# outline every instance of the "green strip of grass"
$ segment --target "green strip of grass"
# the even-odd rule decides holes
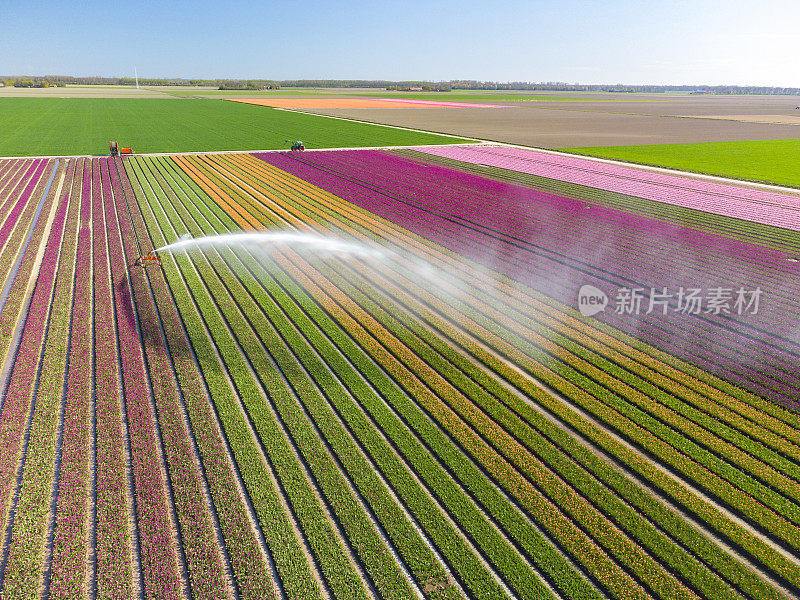
[[[115,140],[139,153],[271,149],[288,148],[285,139],[302,139],[307,148],[463,143],[463,139],[296,113],[240,103],[201,99],[178,101],[171,99],[82,99],[44,98],[0,98],[0,156],[17,156],[107,154],[109,140]]]
[[[690,171],[747,180],[773,183],[800,188],[800,139],[783,139],[779,140],[767,140],[650,145],[564,148],[568,152]]]

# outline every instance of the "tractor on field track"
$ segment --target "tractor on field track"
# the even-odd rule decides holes
[[[129,155],[133,153],[132,149],[128,147],[122,147],[121,149],[117,141],[110,141],[109,143],[110,153],[112,157],[116,156],[120,156],[121,154],[125,154]]]
[[[284,142],[291,143],[290,150],[293,151],[303,151],[305,150],[305,146],[304,146],[302,141],[289,140],[285,140],[286,141]]]
[[[161,260],[156,251],[157,250],[152,250],[145,255],[141,256],[134,261],[133,266],[139,266],[144,268],[149,264],[155,264],[161,267]]]

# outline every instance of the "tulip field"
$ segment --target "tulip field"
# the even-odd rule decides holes
[[[134,599],[327,600],[331,599],[776,600],[800,596],[800,212],[800,195],[646,171],[552,153],[478,145],[404,149],[0,159],[0,587],[0,599]],[[608,304],[589,315],[581,303],[588,290]],[[155,249],[160,262],[136,262]]]

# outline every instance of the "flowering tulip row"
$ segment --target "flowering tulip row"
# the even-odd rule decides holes
[[[678,206],[661,201],[650,200],[622,193],[516,171],[510,169],[460,161],[413,150],[397,150],[392,153],[428,164],[435,164],[514,185],[520,185],[544,192],[566,197],[584,200],[591,204],[615,208],[634,214],[657,219],[746,242],[759,244],[784,251],[795,252],[799,249],[796,235],[790,230],[709,212]]]
[[[14,221],[17,225],[9,230],[9,234],[0,244],[0,285],[4,288],[11,284],[10,292],[5,299],[5,304],[0,312],[0,356],[4,356],[8,349],[12,332],[16,326],[30,274],[51,207],[49,198],[41,199],[55,167],[55,160],[48,165],[46,160],[37,167],[33,164],[26,172],[27,183],[15,198],[12,212],[18,211],[14,216],[6,214],[1,230]],[[12,267],[19,262],[25,239],[31,233],[27,251],[21,258],[16,274]],[[40,217],[34,227],[33,220],[41,202]],[[13,281],[9,281],[9,277],[14,277]],[[21,205],[23,198],[26,204]]]
[[[78,220],[77,245],[74,256],[74,285],[71,309],[70,335],[63,417],[60,462],[52,541],[49,595],[53,600],[73,598],[76,593],[85,594],[89,588],[91,574],[88,569],[91,524],[89,500],[92,481],[90,464],[93,445],[92,418],[92,379],[93,357],[92,339],[93,321],[92,298],[92,245],[90,224],[92,212],[91,183],[91,160],[76,159],[72,200],[79,211]]]
[[[372,188],[390,191],[391,199],[373,194],[357,202],[417,231],[428,232],[455,250],[475,254],[491,266],[501,260],[500,268],[537,286],[546,281],[550,293],[566,302],[572,302],[577,292],[576,284],[561,286],[558,281],[582,281],[606,287],[610,282],[619,286],[653,285],[674,280],[672,263],[666,265],[664,257],[678,254],[687,280],[705,285],[719,277],[735,286],[745,272],[748,286],[763,280],[763,289],[774,291],[769,302],[765,300],[760,314],[732,318],[703,315],[693,318],[678,314],[630,317],[606,314],[603,319],[629,329],[644,321],[646,333],[659,335],[665,348],[690,354],[700,352],[698,364],[718,363],[738,377],[775,388],[774,394],[790,397],[800,385],[794,365],[787,315],[798,311],[792,284],[786,277],[783,258],[752,246],[733,246],[724,237],[705,238],[694,232],[596,207],[588,214],[581,202],[537,194],[518,188],[498,187],[487,181],[438,168],[425,168],[378,152],[358,153],[336,152],[292,160],[277,154],[261,157],[303,175],[301,162],[315,166],[311,178],[334,192],[359,199],[364,195],[352,192],[354,176]],[[599,254],[600,260],[587,261],[584,246],[607,248],[610,238],[616,245]],[[548,221],[522,227],[518,223],[541,213]],[[626,252],[625,238],[641,252],[649,251],[649,259]],[[497,207],[494,197],[515,197],[511,206]],[[713,272],[709,272],[708,260],[716,254],[722,255]],[[693,272],[691,266],[701,256],[701,270]],[[761,364],[757,370],[745,367],[755,361]],[[334,176],[327,172],[338,168],[344,175]],[[683,338],[681,348],[676,348],[675,337]],[[690,245],[685,242],[687,234],[697,241]],[[648,229],[648,235],[626,233]],[[667,254],[660,244],[668,244],[671,250]],[[765,361],[767,354],[776,358]]]
[[[750,187],[728,185],[573,157],[505,147],[459,147],[427,148],[418,149],[422,152],[462,161],[500,167],[603,189],[607,189],[645,198],[734,217],[765,224],[797,230],[800,229],[800,219],[797,215],[800,198]]]
[[[59,327],[58,319],[49,327],[58,263],[69,198],[55,198],[55,190],[51,187],[47,204],[55,203],[56,211],[49,237],[43,240],[42,220],[37,225],[38,234],[28,249],[28,255],[36,254],[40,240],[45,248],[18,348],[13,360],[11,375],[2,403],[0,418],[0,438],[4,450],[0,455],[0,542],[9,548],[4,574],[4,589],[21,596],[35,594],[40,587],[39,566],[49,507],[49,493],[42,499],[43,480],[52,474],[52,454],[37,455],[39,440],[36,436],[46,436],[49,428],[50,445],[55,431],[53,421],[56,412],[51,405],[57,403],[48,369],[58,370],[58,358],[47,352],[46,339],[49,333],[62,338],[56,342],[63,346],[63,327]],[[49,458],[50,470],[46,464]]]

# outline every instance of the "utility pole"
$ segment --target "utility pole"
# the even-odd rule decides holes
[[[134,66],[135,73],[136,87],[137,91],[139,89],[138,76],[138,72],[136,66]]]

